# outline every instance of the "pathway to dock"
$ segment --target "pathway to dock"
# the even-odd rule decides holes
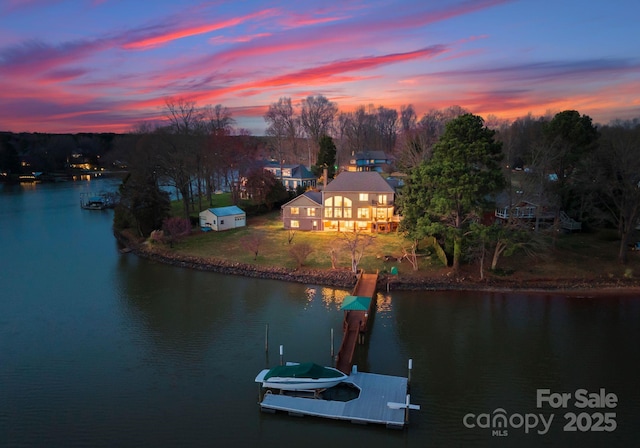
[[[363,274],[360,275],[351,295],[371,298],[369,309],[366,311],[354,310],[346,311],[343,323],[343,339],[338,354],[336,362],[336,368],[349,376],[351,371],[355,347],[367,331],[369,317],[374,306],[378,274]]]

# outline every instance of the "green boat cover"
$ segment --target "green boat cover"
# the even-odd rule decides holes
[[[303,363],[291,365],[283,365],[274,367],[265,375],[264,380],[274,377],[305,378],[310,378],[314,379],[323,378],[336,378],[342,376],[341,372],[331,369],[326,368],[320,365],[308,361],[307,363]]]

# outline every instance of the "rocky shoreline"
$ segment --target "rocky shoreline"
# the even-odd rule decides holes
[[[493,278],[480,281],[464,278],[456,278],[448,276],[434,276],[417,279],[403,278],[381,274],[377,285],[380,290],[445,291],[490,291],[557,292],[590,296],[597,293],[610,294],[628,294],[640,297],[640,282],[634,279],[578,279],[574,280],[558,279],[517,280],[504,278],[497,279]],[[355,286],[356,276],[348,269],[323,270],[303,269],[292,271],[284,268],[259,266],[210,258],[203,258],[178,254],[131,239],[122,234],[114,233],[118,241],[127,251],[144,258],[161,263],[184,268],[263,279],[277,280],[350,289]]]

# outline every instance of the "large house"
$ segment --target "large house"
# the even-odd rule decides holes
[[[349,171],[373,171],[382,172],[393,163],[392,159],[383,151],[379,150],[373,151],[366,150],[364,151],[355,152],[351,155],[347,169]]]
[[[341,173],[324,188],[322,192],[308,192],[295,198],[282,206],[283,226],[288,229],[338,231],[353,231],[388,232],[396,229],[399,222],[399,216],[394,214],[395,191],[378,172],[350,172],[346,171]]]
[[[314,188],[316,187],[317,178],[303,165],[299,164],[281,164],[270,162],[264,166],[264,169],[273,173],[276,178],[281,180],[284,187],[288,190],[296,190],[296,188],[301,187],[305,189]]]

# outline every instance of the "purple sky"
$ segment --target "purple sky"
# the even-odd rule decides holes
[[[431,109],[459,105],[486,118],[490,114],[507,119],[572,109],[591,116],[596,123],[608,123],[611,119],[640,117],[640,3],[636,0],[595,1],[425,0],[258,1],[136,0],[0,0],[0,130],[19,132],[127,132],[141,122],[161,120],[167,98],[195,101],[198,106],[222,104],[230,109],[239,126],[259,136],[266,126],[262,117],[269,105],[282,97],[290,97],[295,105],[305,96],[322,94],[337,104],[342,112],[369,105],[399,108],[412,103],[419,117]]]

